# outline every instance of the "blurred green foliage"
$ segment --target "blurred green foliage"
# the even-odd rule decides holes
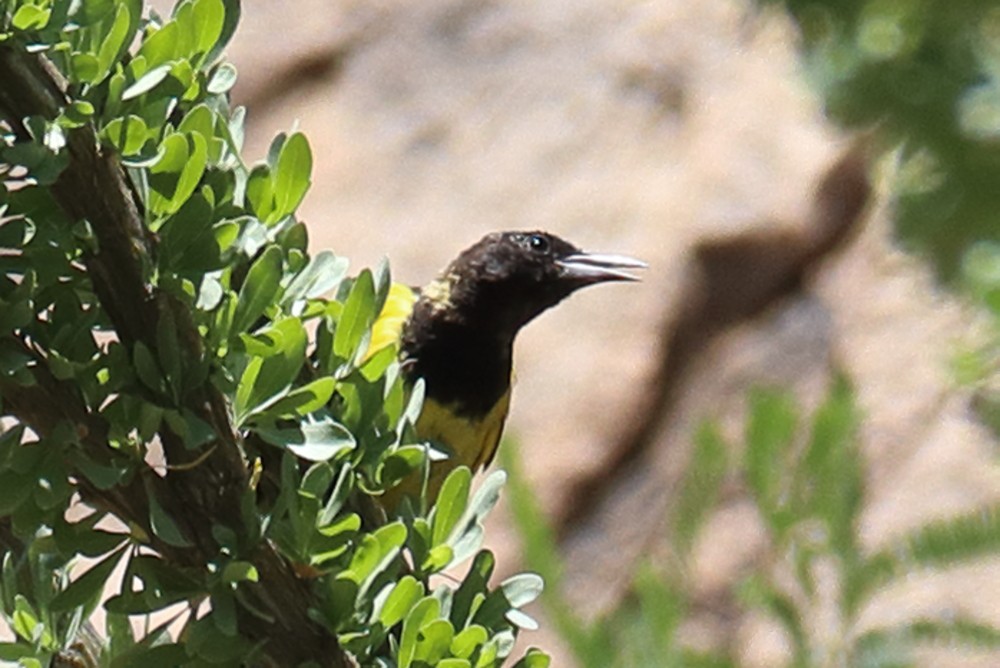
[[[707,519],[716,511],[721,486],[747,489],[767,537],[749,572],[724,595],[739,615],[762,610],[782,628],[791,652],[784,665],[796,667],[861,666],[869,668],[902,668],[915,665],[914,649],[930,644],[949,646],[957,653],[970,649],[1000,650],[1000,629],[952,610],[942,610],[938,616],[906,619],[881,627],[865,621],[864,611],[885,589],[918,573],[938,572],[1000,553],[1000,507],[994,506],[920,527],[870,551],[863,548],[859,539],[861,514],[866,498],[863,461],[856,439],[859,414],[847,382],[838,379],[805,426],[790,394],[762,389],[751,393],[743,444],[737,447],[725,440],[716,424],[707,422],[699,429],[681,486],[672,499],[662,556],[636,565],[630,595],[596,620],[580,612],[565,596],[558,548],[518,468],[513,447],[500,450],[510,475],[510,501],[525,548],[526,562],[544,576],[549,586],[541,600],[548,617],[583,668],[657,666],[661,668],[722,667],[739,665],[739,647],[728,638],[718,647],[695,646],[683,625],[698,615],[698,594],[691,574],[695,547]]]
[[[930,256],[944,277],[953,279],[966,251],[977,241],[1000,239],[1000,87],[1000,6],[989,0],[839,0],[833,3],[814,0],[757,0],[762,4],[779,4],[789,12],[800,28],[806,74],[822,94],[829,116],[847,127],[864,130],[874,129],[883,146],[898,147],[900,164],[893,192],[898,201],[895,219],[898,234],[908,245]]]
[[[494,556],[482,548],[484,517],[497,502],[504,475],[492,474],[473,494],[469,469],[452,472],[432,508],[386,515],[377,498],[412,471],[426,470],[432,449],[412,429],[422,405],[422,386],[407,387],[392,349],[368,356],[369,330],[390,288],[388,265],[347,277],[347,261],[327,251],[309,255],[307,230],[294,213],[308,190],[313,157],[307,139],[298,131],[276,137],[265,160],[249,167],[241,156],[244,110],[228,104],[236,70],[218,57],[239,21],[237,0],[184,0],[161,18],[137,0],[3,0],[0,4],[0,60],[25,80],[4,81],[0,99],[0,388],[9,425],[0,435],[0,534],[4,539],[0,611],[16,638],[0,644],[0,660],[35,667],[76,656],[78,635],[100,606],[107,614],[106,632],[84,665],[120,666],[291,665],[272,648],[286,618],[300,617],[315,626],[304,637],[326,636],[362,666],[488,668],[506,663],[519,629],[535,625],[521,610],[543,587],[537,574],[520,574],[493,585]],[[111,156],[112,170],[126,176],[127,192],[66,192],[84,156]],[[104,220],[73,217],[76,200],[124,198],[136,217],[136,237]],[[11,110],[40,89],[56,89],[52,113],[21,117]],[[212,489],[183,486],[210,465],[236,462]],[[142,299],[124,314],[112,287],[135,279]],[[287,585],[268,579],[291,570],[305,610],[289,611]],[[516,665],[522,668],[545,668],[549,658],[532,649]],[[67,519],[66,508],[80,497],[88,505],[83,519]],[[315,665],[347,665],[347,656],[312,656]],[[113,275],[135,259],[140,276]],[[65,80],[49,79],[40,56]],[[167,610],[173,615],[155,626],[152,615]],[[96,172],[90,188],[109,187]],[[210,410],[214,397],[221,397],[223,410]],[[34,391],[32,406],[17,400]]]

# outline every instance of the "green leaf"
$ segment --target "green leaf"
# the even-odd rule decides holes
[[[259,582],[259,575],[257,569],[252,563],[245,561],[233,561],[226,564],[222,573],[222,581],[228,584],[232,584],[245,581],[254,582]]]
[[[324,462],[320,462],[314,464],[309,467],[303,476],[299,488],[304,493],[317,498],[324,496],[333,480],[334,474],[334,470],[332,466]]]
[[[251,266],[240,292],[233,324],[233,332],[246,332],[264,312],[267,307],[273,303],[280,287],[282,264],[282,253],[279,247],[272,245],[266,248]]]
[[[188,652],[192,653],[203,661],[200,665],[211,664],[231,666],[240,665],[251,649],[252,645],[249,640],[239,635],[228,634],[219,625],[214,613],[189,624],[185,638]],[[213,596],[213,608],[218,604]]]
[[[434,573],[439,572],[449,566],[454,558],[454,550],[450,545],[442,544],[431,548],[426,557],[420,564],[420,570],[424,573]]]
[[[102,559],[74,581],[65,589],[56,595],[49,607],[52,612],[61,612],[82,606],[91,609],[103,593],[112,572],[129,546],[126,542],[119,548],[109,553]]]
[[[211,140],[214,136],[215,118],[215,114],[207,104],[202,103],[194,107],[185,115],[177,129],[179,133],[190,134],[199,134],[207,140]]]
[[[339,514],[343,505],[353,490],[354,484],[354,468],[349,464],[343,464],[328,497],[327,501],[317,518],[317,522],[321,526],[331,523]]]
[[[312,156],[308,142],[303,134],[297,132],[288,137],[281,149],[275,168],[274,181],[275,210],[269,220],[278,220],[294,212],[309,188],[312,165]]]
[[[438,665],[448,652],[454,635],[454,630],[451,624],[445,619],[436,619],[422,626],[417,643],[416,660],[429,665]]]
[[[500,587],[512,607],[519,608],[537,599],[541,594],[544,588],[544,582],[540,576],[534,573],[522,573],[513,576],[503,581]]]
[[[337,381],[332,377],[324,377],[315,380],[301,387],[294,389],[281,399],[269,407],[266,412],[270,417],[279,418],[297,416],[302,417],[321,409],[329,402],[333,394]]]
[[[189,143],[190,153],[188,160],[180,174],[175,192],[170,202],[170,212],[177,211],[194,193],[200,184],[208,163],[209,138],[200,133],[196,132],[185,135]]]
[[[121,483],[122,479],[128,474],[128,467],[124,465],[118,467],[101,465],[95,462],[78,450],[74,450],[67,454],[67,461],[92,484],[99,490],[106,491]],[[0,500],[0,508],[4,504]]]
[[[905,632],[918,642],[932,642],[994,650],[1000,648],[1000,628],[973,619],[959,617],[960,618],[938,620],[932,619],[925,619],[912,622],[907,625]]]
[[[163,509],[151,488],[147,488],[150,517],[150,524],[153,534],[168,544],[175,547],[192,547],[190,541],[184,536],[171,515]]]
[[[164,138],[160,145],[160,158],[148,169],[148,179],[150,187],[149,207],[153,213],[160,216],[176,212],[192,193],[206,166],[206,145],[204,139],[196,135],[191,135],[175,132]]]
[[[165,410],[163,415],[170,428],[181,438],[188,449],[195,449],[205,445],[215,439],[216,435],[212,426],[189,409],[185,408],[178,410]]]
[[[794,666],[808,666],[809,646],[807,634],[803,625],[803,618],[793,600],[759,575],[755,574],[749,578],[741,585],[739,593],[741,598],[748,604],[761,607],[783,626],[792,643]]]
[[[94,529],[95,525],[106,516],[102,513],[94,513],[87,517],[72,523],[63,521],[56,523],[53,529],[53,536],[59,549],[68,554],[77,554],[89,557],[98,557],[106,554],[118,548],[127,537],[125,534],[108,532]]]
[[[6,221],[0,223],[0,248],[19,249],[30,242],[34,237],[37,231],[36,226],[29,220],[23,218],[7,219]],[[4,201],[0,198],[0,202]]]
[[[12,26],[20,31],[37,30],[43,28],[48,24],[52,10],[31,4],[25,4],[18,8],[11,19]]]
[[[144,385],[151,390],[160,394],[165,394],[166,388],[161,370],[158,365],[148,347],[140,341],[136,343],[133,349],[133,361],[136,373]]]
[[[364,334],[368,331],[377,314],[375,312],[375,293],[372,273],[366,269],[359,274],[353,284],[346,300],[334,334],[333,351],[336,356],[342,359],[351,359],[357,350]]]
[[[379,482],[388,489],[396,484],[421,467],[425,460],[426,450],[422,445],[401,446],[388,454],[382,461],[376,476]]]
[[[498,660],[505,658],[512,648],[514,640],[511,632],[507,631],[501,631],[484,645],[475,664],[476,668],[489,668],[497,664]]]
[[[83,2],[75,3],[68,15],[80,26],[92,26],[96,23],[107,17],[113,12],[116,3],[112,0],[84,0]]]
[[[451,644],[451,652],[457,657],[469,659],[480,646],[487,642],[489,636],[487,631],[484,627],[477,625],[472,625],[457,633],[454,637]]]
[[[442,486],[431,517],[432,529],[432,547],[440,545],[447,540],[465,511],[468,501],[472,475],[468,467],[460,466],[450,472]]]
[[[138,154],[150,137],[150,133],[145,121],[140,117],[132,114],[122,117],[118,117],[109,122],[102,131],[103,138],[113,146],[122,156],[130,156]]]
[[[406,540],[407,534],[407,528],[400,520],[379,528],[372,535],[378,542],[378,561],[366,579],[365,585],[370,585],[373,578],[383,572],[396,557]],[[362,592],[367,588],[363,585]]]
[[[130,668],[134,666],[142,666],[146,668],[173,668],[190,664],[191,659],[186,648],[186,644],[167,642],[161,640],[162,644],[150,644],[145,642],[133,646],[114,658],[111,663],[111,668]]]
[[[30,500],[30,492],[36,481],[30,477],[14,471],[5,471],[0,474],[0,516],[6,516],[11,514],[25,502]]]
[[[422,628],[439,617],[441,609],[440,602],[435,598],[428,596],[417,602],[406,617],[403,624],[398,654],[398,668],[410,668],[417,655],[419,634]]]
[[[120,3],[117,8],[111,28],[100,45],[97,55],[97,72],[95,78],[89,79],[89,83],[95,83],[104,79],[127,47],[132,35],[133,22],[127,3]]]
[[[169,78],[163,91],[169,95],[163,98],[169,104],[176,98],[172,96],[180,97],[185,101],[191,101],[197,98],[200,93],[200,85],[196,79],[196,73],[190,61],[185,59],[174,62],[171,68]]]
[[[526,653],[518,662],[514,664],[513,668],[549,668],[552,659],[542,651],[536,648],[532,647]]]
[[[690,550],[705,518],[712,512],[717,501],[720,487],[725,477],[728,466],[728,447],[722,437],[716,424],[707,422],[701,425],[696,434],[694,452],[682,482],[682,486],[673,515],[674,544],[682,555],[686,555]]]
[[[221,95],[229,92],[235,84],[237,79],[237,69],[230,63],[222,63],[215,69],[210,77],[206,88],[208,93],[215,95]]]
[[[361,521],[360,516],[355,513],[350,513],[342,517],[336,518],[336,521],[320,526],[319,531],[321,535],[330,538],[339,536],[343,534],[354,534],[361,528]],[[322,522],[317,523],[322,525]]]
[[[147,71],[132,84],[123,91],[121,97],[122,101],[126,101],[137,98],[153,89],[161,83],[169,76],[172,66],[168,63],[154,68]]]
[[[469,503],[466,514],[477,522],[482,522],[499,501],[501,491],[507,479],[506,473],[502,470],[495,470],[486,477],[482,482]]]
[[[468,659],[458,658],[445,658],[435,664],[436,668],[471,668],[471,664]]]
[[[410,395],[406,407],[403,411],[398,421],[397,430],[401,432],[406,428],[406,425],[416,425],[421,413],[425,397],[426,389],[425,383],[423,378],[418,378],[410,390]]]
[[[865,601],[875,590],[896,578],[903,576],[917,568],[944,568],[951,567],[976,558],[992,555],[1000,551],[1000,506],[995,505],[951,518],[927,524],[894,541],[891,545],[866,559],[848,584],[845,596],[851,609]]]
[[[0,660],[14,662],[24,659],[31,659],[36,655],[36,651],[33,646],[25,643],[0,642]],[[19,668],[26,665],[24,662],[17,664]]]
[[[241,14],[241,4],[240,0],[223,0],[224,9],[225,13],[221,32],[212,49],[203,61],[206,63],[211,63],[215,62],[231,39],[238,25]]]
[[[389,594],[377,616],[377,621],[382,624],[384,628],[389,629],[404,619],[416,603],[424,594],[424,586],[411,575],[406,575],[397,582]]]
[[[204,593],[202,584],[196,579],[185,574],[180,567],[168,563],[157,557],[146,554],[132,557],[123,580],[124,584],[121,593],[110,598],[103,606],[110,613],[135,615],[151,613],[181,601],[189,600]],[[141,581],[141,589],[137,588]]]
[[[282,303],[287,306],[300,299],[314,299],[332,291],[338,286],[345,276],[349,264],[346,258],[337,257],[329,251],[322,251],[311,259],[308,265],[298,273],[286,289],[282,297]]]
[[[954,648],[992,650],[1000,649],[1000,629],[973,619],[961,617],[952,619],[922,619],[903,623],[895,627],[873,629],[866,632],[854,641],[854,655],[852,665],[865,666],[907,666],[912,664],[911,652],[921,645],[931,644]]]
[[[770,391],[759,390],[752,393],[750,399],[750,414],[746,436],[745,466],[747,479],[756,500],[771,528],[780,538],[786,529],[788,520],[780,505],[782,474],[786,469],[787,457],[795,432],[797,417],[793,402],[787,394]]]
[[[265,223],[272,220],[275,203],[274,192],[274,185],[269,165],[259,164],[253,167],[247,180],[245,191],[245,197],[254,215]]]
[[[161,243],[159,255],[160,267],[169,273],[190,274],[206,272],[216,269],[222,264],[220,245],[218,241],[219,226],[212,226],[213,209],[202,193],[195,193],[175,212],[167,219],[159,229]],[[202,277],[202,288],[207,282],[218,286],[218,299],[221,299],[223,290],[217,277],[209,274]],[[160,285],[167,284],[165,279]]]
[[[83,100],[78,100],[71,103],[64,109],[58,123],[64,127],[74,128],[83,126],[93,118],[95,110],[92,104]]]
[[[153,70],[165,67],[169,69],[174,59],[191,55],[188,49],[190,39],[190,35],[181,29],[177,21],[169,21],[154,31],[146,33],[146,37],[136,55],[145,59],[146,67]],[[183,3],[177,7],[182,8],[185,4],[190,5],[190,3]],[[125,100],[130,99],[123,96]]]
[[[673,578],[663,575],[658,568],[648,564],[640,567],[631,586],[632,593],[639,601],[634,613],[639,619],[625,631],[627,637],[622,639],[629,651],[632,662],[640,664],[654,662],[660,657],[672,657],[674,661],[678,660],[677,626],[683,621],[686,593],[676,590],[671,583]]]
[[[159,157],[146,173],[149,181],[149,208],[155,214],[160,216],[176,212],[171,207],[171,201],[177,192],[181,175],[187,167],[191,149],[187,136],[177,131],[168,135],[160,142]]]
[[[94,83],[100,79],[100,62],[96,56],[90,53],[72,53],[71,61],[70,74],[73,80],[77,82]]]
[[[845,379],[841,378],[835,380],[824,403],[817,411],[813,420],[812,438],[793,479],[793,494],[803,514],[810,513],[823,519],[827,525],[831,544],[841,558],[851,559],[855,550],[855,530],[864,494],[860,455],[855,440],[858,419],[852,391]]]
[[[329,418],[325,418],[318,421],[304,421],[295,427],[285,428],[257,428],[256,432],[267,442],[280,447],[286,447],[299,457],[308,461],[329,461],[344,452],[356,448],[356,442],[353,434],[344,426]]]
[[[238,626],[236,618],[236,609],[233,588],[224,586],[216,586],[211,593],[211,604],[212,608],[211,617],[214,626],[227,638],[235,637],[238,632]]]
[[[30,368],[34,361],[33,357],[12,341],[0,342],[0,375],[15,380],[28,379],[32,378]],[[9,332],[18,327],[18,323],[25,319],[31,317],[31,304],[20,303],[17,307],[10,307],[5,311],[0,312],[0,331],[5,330]]]
[[[360,539],[352,557],[349,567],[342,575],[349,577],[361,587],[371,574],[375,572],[381,556],[381,549],[378,539],[371,535],[364,535]]]
[[[453,550],[452,563],[462,563],[482,547],[484,535],[483,524],[487,516],[500,499],[500,492],[507,479],[507,474],[499,469],[489,474],[479,487],[474,494],[457,526],[462,527],[460,531],[449,537],[449,544]]]
[[[15,594],[18,590],[18,576],[15,556],[12,551],[7,551],[0,559],[0,593],[0,604],[7,615],[15,607]]]
[[[194,0],[190,20],[181,28],[192,31],[194,44],[193,53],[201,56],[196,60],[198,64],[202,63],[213,48],[222,34],[225,15],[225,10],[221,0]]]
[[[477,598],[484,595],[488,590],[488,583],[495,566],[495,558],[489,550],[483,550],[477,554],[473,561],[469,571],[456,591],[454,596],[450,618],[455,628],[464,628],[476,612],[474,603]]]
[[[26,598],[18,593],[15,597],[15,607],[12,617],[12,626],[15,633],[25,640],[37,645],[41,645],[45,649],[51,649],[55,638]]]
[[[355,604],[358,593],[358,583],[346,573],[341,573],[329,581],[329,591],[326,600],[326,607],[325,612],[333,629],[337,629],[347,621],[355,612]]]

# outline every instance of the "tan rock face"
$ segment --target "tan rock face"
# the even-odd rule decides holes
[[[301,214],[311,225],[314,248],[330,247],[363,267],[388,254],[398,279],[418,284],[428,281],[458,251],[490,229],[545,227],[590,249],[630,252],[652,264],[643,285],[606,286],[583,293],[530,326],[519,342],[512,431],[530,442],[531,479],[547,481],[541,492],[548,507],[559,507],[563,482],[600,469],[606,445],[624,422],[638,420],[631,396],[651,374],[650,362],[685,271],[684,255],[699,237],[743,231],[763,220],[792,221],[806,208],[811,181],[833,154],[813,102],[795,76],[794,60],[784,25],[755,18],[731,3],[576,3],[557,9],[546,4],[469,2],[305,4],[301,10],[302,36],[289,24],[287,40],[261,39],[275,23],[295,22],[283,3],[261,2],[244,8],[244,31],[229,51],[242,72],[235,98],[257,103],[268,93],[283,97],[250,108],[249,156],[262,156],[272,135],[297,123],[308,133],[316,156],[314,185]],[[301,67],[325,60],[329,77],[310,80],[301,76]]]
[[[842,148],[797,71],[793,33],[780,16],[758,15],[729,0],[638,2],[339,1],[245,2],[243,26],[229,52],[242,73],[235,100],[249,104],[248,156],[262,157],[272,136],[297,122],[310,138],[315,157],[313,187],[300,213],[310,225],[313,249],[329,248],[352,259],[356,269],[389,255],[397,279],[424,284],[455,254],[488,230],[544,227],[589,249],[633,253],[652,265],[643,284],[604,286],[578,294],[524,331],[516,353],[518,377],[508,433],[519,440],[530,480],[553,518],[574,518],[565,528],[570,587],[594,611],[619,600],[634,561],[653,548],[643,527],[663,522],[693,425],[705,414],[717,414],[738,433],[746,388],[767,381],[789,386],[808,404],[820,397],[834,363],[851,373],[867,418],[862,437],[873,492],[862,531],[867,546],[927,518],[1000,497],[990,440],[969,418],[965,396],[951,387],[944,362],[970,318],[949,297],[939,294],[920,264],[895,252],[887,239],[887,211],[838,257],[808,266],[793,284],[752,317],[734,319],[684,353],[692,356],[668,403],[653,399],[678,320],[690,306],[694,248],[741,238],[800,240],[765,244],[774,261],[741,265],[745,252],[722,263],[746,268],[745,285],[756,286],[810,234],[812,194]],[[736,580],[759,549],[758,528],[747,520],[746,502],[736,493],[711,521],[696,551],[695,573],[708,596]],[[877,617],[962,586],[992,592],[975,611],[996,617],[997,579],[978,571],[924,585],[870,613]],[[781,638],[753,619],[735,623],[748,665],[768,665],[783,649]],[[513,570],[518,550],[501,517],[490,536],[502,564]],[[630,436],[646,430],[646,440],[627,464],[612,470]],[[708,640],[733,629],[702,619]],[[575,507],[589,490],[601,498],[584,509]],[[542,632],[528,642],[559,648]]]

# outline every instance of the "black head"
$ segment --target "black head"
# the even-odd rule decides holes
[[[644,263],[627,256],[587,253],[557,236],[541,231],[511,231],[490,234],[463,252],[451,264],[436,284],[441,288],[442,305],[446,303],[463,317],[513,336],[519,328],[546,309],[553,306],[579,288],[603,282],[638,280],[626,270],[646,267]]]

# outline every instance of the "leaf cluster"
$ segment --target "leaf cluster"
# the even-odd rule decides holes
[[[426,471],[437,450],[414,434],[424,392],[405,383],[393,348],[369,352],[370,330],[391,286],[388,264],[348,277],[348,262],[328,251],[309,254],[307,229],[294,213],[309,189],[313,154],[299,131],[277,136],[263,162],[248,166],[241,155],[245,111],[228,103],[237,71],[220,57],[240,18],[237,0],[181,0],[166,18],[149,11],[140,0],[4,0],[0,8],[0,167],[0,411],[14,425],[0,435],[0,529],[5,551],[0,609],[17,639],[0,646],[0,658],[29,666],[75,657],[87,665],[349,665],[482,668],[504,664],[519,628],[536,626],[520,609],[541,591],[540,577],[524,573],[493,586],[494,555],[482,549],[484,517],[497,501],[504,475],[496,473],[473,494],[469,469],[454,470],[431,508],[425,499],[396,511],[382,507],[379,497],[409,475]],[[89,619],[99,606],[107,613],[107,632],[89,644]],[[545,667],[548,657],[532,649],[518,666]],[[472,560],[457,585],[447,576]],[[83,519],[66,519],[70,504],[79,505]],[[151,627],[153,613],[167,613],[167,622]],[[148,620],[140,634],[130,622]]]
[[[848,127],[864,130],[875,128],[883,143],[898,148],[899,167],[893,188],[898,204],[895,219],[897,233],[908,245],[929,255],[945,278],[954,278],[967,250],[978,241],[995,239],[1000,231],[1000,195],[996,185],[1000,178],[1000,161],[995,150],[1000,131],[1000,15],[994,3],[971,0],[940,2],[897,0],[845,0],[837,2],[810,0],[760,0],[760,4],[778,4],[786,8],[800,28],[806,73],[822,94],[827,110],[836,121]]]
[[[690,461],[669,517],[671,553],[635,566],[632,595],[598,620],[588,623],[560,594],[561,565],[556,545],[513,461],[505,465],[511,473],[511,504],[526,547],[527,562],[545,577],[550,586],[542,600],[548,614],[582,666],[736,666],[738,661],[737,649],[723,646],[708,652],[689,644],[682,627],[698,613],[698,598],[687,575],[693,545],[718,502],[722,485],[747,487],[765,529],[769,543],[750,573],[728,595],[740,611],[762,610],[782,627],[792,647],[788,665],[802,667],[843,665],[898,667],[914,665],[914,649],[931,643],[962,649],[1000,649],[1000,629],[957,611],[942,611],[940,616],[910,619],[885,628],[862,625],[862,613],[886,588],[919,572],[940,571],[1000,553],[1000,508],[989,507],[922,526],[871,552],[859,544],[859,522],[865,499],[863,459],[857,445],[858,411],[848,382],[840,378],[805,426],[790,394],[762,389],[751,393],[741,459],[734,462],[732,454],[741,450],[726,442],[716,424],[706,421],[697,432]],[[832,579],[835,600],[831,606],[827,595]]]

